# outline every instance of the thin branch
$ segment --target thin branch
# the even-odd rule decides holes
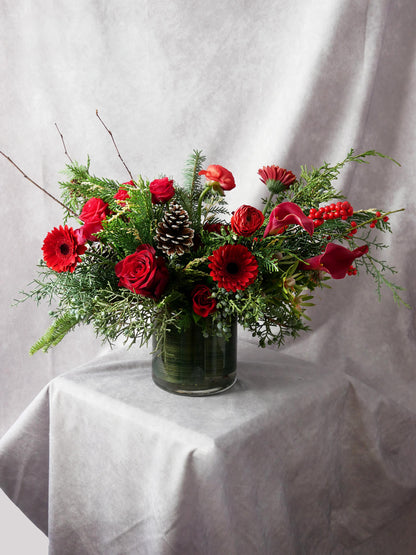
[[[71,163],[72,165],[73,163],[73,161],[67,151],[66,145],[64,139],[64,138],[56,122],[55,125],[57,129],[59,134],[60,134],[61,140],[63,144],[64,150],[65,155],[67,156]]]
[[[59,204],[66,210],[71,213],[76,217],[78,217],[78,215],[71,209],[65,205],[45,189],[28,176],[11,158],[1,151],[0,150],[0,154],[8,160],[24,177],[25,178],[41,190],[52,199]]]
[[[120,153],[112,133],[110,129],[108,128],[99,115],[98,110],[96,110],[96,114],[98,118],[102,124],[109,134],[111,138],[118,155],[120,159],[127,171],[132,181],[134,181],[133,175],[132,174],[123,159]]]

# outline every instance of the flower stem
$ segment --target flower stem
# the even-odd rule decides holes
[[[197,209],[197,219],[198,223],[201,223],[201,216],[202,206],[202,202],[204,198],[211,189],[211,185],[207,185],[200,195],[199,197]]]
[[[272,199],[274,195],[274,193],[271,193],[269,197],[263,210],[263,215],[267,216],[267,212],[270,206]]]

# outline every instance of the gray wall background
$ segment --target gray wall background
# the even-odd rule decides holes
[[[95,116],[96,108],[111,130],[132,173],[152,178],[162,173],[181,179],[183,163],[194,147],[203,149],[210,163],[221,163],[233,172],[238,186],[228,196],[232,209],[243,203],[258,205],[264,190],[256,175],[259,166],[275,163],[299,173],[300,164],[314,165],[341,160],[352,146],[358,151],[374,148],[401,161],[402,168],[376,158],[369,166],[350,166],[339,183],[354,208],[379,206],[386,209],[405,207],[407,211],[392,217],[393,235],[384,237],[391,247],[386,257],[399,271],[397,281],[405,288],[404,299],[415,307],[415,165],[416,93],[415,48],[416,8],[413,0],[238,1],[124,0],[116,1],[0,0],[0,147],[30,176],[57,196],[57,182],[67,159],[54,123],[58,123],[72,158],[84,163],[89,153],[94,173],[125,181],[129,179],[104,128]],[[12,308],[12,302],[35,276],[44,235],[63,219],[60,207],[34,187],[2,158],[0,162],[2,251],[0,401],[0,434],[4,432],[48,380],[107,350],[87,327],[75,331],[50,353],[28,356],[28,349],[49,325],[48,307],[27,302]],[[379,304],[372,281],[363,276],[333,282],[333,288],[317,293],[317,305],[310,310],[314,331],[284,348],[286,353],[342,370],[357,377],[412,411],[416,410],[414,310],[397,307],[386,289]]]

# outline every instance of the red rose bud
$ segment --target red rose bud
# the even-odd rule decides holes
[[[268,188],[272,193],[276,194],[289,187],[295,182],[296,176],[290,171],[280,167],[276,165],[266,166],[258,170],[258,174],[261,180]]]
[[[210,314],[216,310],[216,300],[211,297],[212,293],[211,289],[207,286],[201,284],[196,286],[191,293],[193,306],[193,311],[198,315],[205,318]]]
[[[65,225],[65,227],[54,228],[46,236],[42,247],[44,260],[48,267],[59,273],[68,271],[72,273],[77,265],[81,260],[80,256],[86,252],[86,247],[78,242],[76,234],[73,229]]]
[[[215,232],[213,233],[221,234],[222,229],[224,229],[228,234],[230,230],[230,226],[228,224],[220,223],[205,223],[203,226],[204,231],[211,233]]]
[[[330,274],[333,279],[343,279],[346,275],[350,267],[355,259],[362,256],[367,253],[369,249],[367,245],[359,247],[351,251],[343,246],[332,243],[328,243],[323,254],[310,258],[300,265],[300,269],[307,270],[321,270]]]
[[[87,201],[84,205],[81,213],[79,217],[85,223],[89,224],[98,223],[105,219],[106,216],[109,212],[108,207],[108,203],[105,203],[102,199],[93,197]]]
[[[235,183],[234,178],[231,172],[225,168],[219,165],[211,165],[205,170],[201,170],[198,175],[205,175],[208,182],[218,183],[223,191],[230,190],[235,187]]]
[[[163,258],[155,256],[155,250],[152,246],[144,244],[138,247],[135,253],[128,256],[116,264],[115,269],[116,276],[120,278],[119,282],[119,286],[124,287],[140,295],[156,299],[160,297],[167,285],[169,278],[169,273]]]
[[[127,190],[120,187],[117,193],[113,197],[121,207],[123,207],[127,204],[124,201],[130,198],[129,194]]]
[[[304,229],[312,236],[314,231],[314,224],[312,220],[307,217],[299,206],[294,203],[288,202],[283,202],[275,207],[272,211],[269,218],[269,222],[267,225],[264,233],[264,237],[283,233],[290,223],[299,225]]]
[[[251,235],[260,228],[264,221],[264,215],[260,210],[248,205],[243,205],[236,210],[231,218],[231,229],[238,235],[247,237]]]
[[[173,186],[173,180],[169,180],[168,176],[163,178],[154,180],[150,183],[149,187],[152,197],[152,203],[155,204],[165,203],[169,201],[175,194],[175,190]]]

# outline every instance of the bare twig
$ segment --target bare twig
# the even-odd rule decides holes
[[[66,156],[67,156],[71,163],[72,165],[73,163],[73,161],[67,151],[66,145],[64,139],[64,138],[57,124],[58,123],[55,123],[56,129],[57,127],[58,132],[60,135],[62,143],[64,148],[64,152]]]
[[[1,151],[0,150],[0,154],[8,160],[24,177],[25,178],[41,190],[47,195],[60,205],[66,210],[71,213],[76,217],[78,217],[78,215],[71,209],[65,205],[59,200],[50,193],[48,191],[38,184],[25,173],[11,158]]]
[[[123,159],[118,149],[117,145],[115,141],[112,133],[110,129],[108,128],[99,115],[98,110],[96,110],[96,114],[98,118],[102,124],[109,134],[111,138],[118,155],[120,159],[127,171],[132,181],[134,181],[133,175],[132,174]]]

